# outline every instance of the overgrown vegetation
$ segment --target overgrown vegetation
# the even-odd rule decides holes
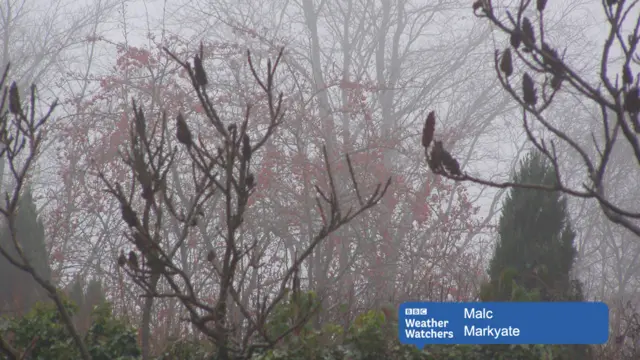
[[[348,251],[352,243],[340,243],[332,236],[379,205],[383,219],[389,220],[396,204],[384,199],[392,179],[359,171],[348,153],[343,162],[324,145],[316,149],[323,166],[317,177],[305,177],[304,185],[316,191],[308,216],[308,237],[301,235],[295,246],[272,246],[269,220],[250,222],[283,209],[250,209],[253,198],[264,181],[256,173],[256,162],[269,160],[268,146],[286,118],[287,104],[276,80],[283,61],[283,48],[261,64],[247,50],[246,61],[257,95],[247,96],[233,117],[215,101],[202,44],[197,54],[189,59],[162,49],[190,83],[200,114],[190,117],[181,105],[157,112],[144,112],[145,105],[133,100],[124,122],[128,137],[120,142],[110,168],[95,167],[94,179],[117,205],[127,244],[110,261],[118,263],[116,278],[125,292],[125,277],[137,286],[128,290],[140,299],[139,326],[124,314],[115,314],[98,275],[86,279],[78,275],[64,293],[57,285],[65,271],[53,272],[49,264],[45,233],[33,200],[30,179],[55,102],[42,117],[37,117],[36,87],[25,102],[15,82],[6,87],[6,70],[0,84],[5,89],[0,106],[0,154],[12,173],[12,183],[0,207],[4,222],[0,234],[0,286],[7,291],[0,293],[0,349],[3,359],[110,359],[275,360],[498,359],[633,359],[638,357],[636,346],[640,333],[639,317],[631,303],[624,317],[625,333],[614,337],[614,344],[600,347],[524,345],[467,346],[428,346],[422,349],[398,343],[396,306],[361,307],[353,280],[328,302],[326,296],[310,289],[312,266],[317,274],[342,271],[351,267]],[[621,1],[607,1],[604,10],[612,28],[602,59],[603,69],[608,67],[611,42],[620,42],[624,57],[621,82],[612,82],[602,70],[600,91],[575,73],[545,38],[543,21],[546,1],[536,1],[537,27],[526,14],[532,1],[522,1],[515,16],[506,11],[506,22],[488,0],[473,3],[475,15],[488,20],[509,37],[510,47],[496,52],[495,64],[500,83],[522,109],[524,129],[535,149],[523,162],[513,181],[498,183],[469,175],[445,145],[445,135],[436,129],[436,112],[429,113],[421,136],[427,163],[435,176],[511,190],[502,207],[496,248],[488,268],[489,280],[478,290],[460,290],[486,301],[584,301],[582,285],[572,273],[577,254],[574,230],[567,213],[566,195],[596,200],[608,219],[640,237],[639,214],[608,200],[605,175],[616,140],[623,137],[639,161],[640,76],[634,77],[630,65],[639,63],[640,21],[629,36],[623,36],[621,24],[635,5]],[[543,114],[562,87],[570,87],[602,109],[602,138],[593,137],[596,150],[593,155],[547,120]],[[535,134],[530,125],[532,118],[581,157],[589,179],[579,190],[565,184],[554,142]],[[160,301],[168,302],[181,322],[170,343],[153,347],[153,317]],[[342,306],[360,309],[356,317],[331,321],[321,316],[330,310],[340,315]],[[401,261],[403,248],[380,253],[372,250],[371,261]],[[316,259],[320,256],[331,257],[335,247],[340,253],[340,271]],[[459,190],[460,211],[468,221],[472,211],[464,190]],[[522,91],[514,90],[514,63],[523,63]],[[414,207],[411,225],[423,223],[430,213],[421,207]],[[264,266],[275,259],[286,265],[277,270]],[[203,221],[208,213],[221,220],[212,225]],[[457,225],[440,213],[443,225]],[[197,251],[196,234],[202,241],[202,251]],[[434,265],[432,273],[445,277]]]
[[[34,268],[35,272],[47,280],[51,280],[51,271],[48,262],[43,225],[37,218],[36,209],[30,189],[25,189],[24,193],[18,200],[16,216],[13,230],[19,239],[22,251]],[[42,288],[26,273],[15,267],[4,257],[0,256],[0,288],[4,290],[0,292],[0,314],[6,313],[13,314],[25,314],[38,300],[43,299],[46,295]],[[8,225],[4,224],[0,233],[0,247],[7,250],[8,255],[17,259],[19,255],[16,246],[12,246],[11,230]]]
[[[59,312],[55,306],[39,303],[22,317],[0,319],[0,334],[4,340],[3,351],[10,349],[13,353],[21,353],[22,359],[46,359],[57,360],[78,359],[82,357]],[[139,358],[140,352],[135,329],[114,318],[109,303],[102,303],[94,308],[91,315],[91,324],[84,335],[83,340],[92,359],[107,360],[130,360]],[[65,308],[68,314],[75,315],[78,306],[65,300]],[[10,355],[5,353],[1,359],[11,359]]]

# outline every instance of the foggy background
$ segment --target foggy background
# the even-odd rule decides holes
[[[301,275],[304,286],[323,295],[326,307],[322,318],[347,325],[357,313],[370,308],[409,300],[462,301],[475,299],[496,240],[496,224],[505,192],[437,177],[428,170],[419,139],[427,112],[436,110],[439,136],[468,173],[498,181],[509,179],[523,155],[531,148],[522,129],[521,109],[500,86],[494,71],[493,52],[509,42],[486,21],[473,17],[470,1],[313,0],[273,1],[202,0],[184,1],[81,1],[3,0],[0,6],[1,65],[11,64],[9,79],[15,79],[26,94],[29,84],[37,84],[43,107],[57,98],[61,104],[48,126],[45,143],[30,181],[44,230],[52,278],[63,289],[77,279],[99,279],[116,312],[139,324],[143,299],[115,262],[121,249],[129,250],[117,201],[106,195],[93,167],[106,171],[113,179],[124,178],[127,169],[117,162],[117,148],[127,142],[132,98],[142,104],[149,119],[165,111],[173,118],[180,111],[192,122],[191,129],[205,140],[211,134],[185,72],[162,49],[163,45],[186,60],[203,44],[210,94],[223,119],[241,122],[245,103],[256,101],[260,95],[248,69],[245,50],[250,49],[255,59],[273,58],[282,45],[286,50],[277,78],[278,89],[284,92],[285,121],[252,164],[258,185],[243,225],[244,236],[258,237],[267,257],[262,277],[251,279],[249,287],[276,281],[291,263],[291,259],[314,234],[312,228],[318,224],[312,184],[325,182],[320,147],[325,143],[337,167],[345,166],[342,155],[349,152],[367,187],[392,175],[393,181],[381,204],[328,237],[305,265]],[[587,299],[607,301],[612,311],[612,327],[616,328],[616,308],[638,298],[640,243],[632,233],[607,221],[596,202],[570,198],[571,219],[580,256],[574,270],[584,284]],[[550,1],[545,19],[548,40],[561,50],[567,63],[587,79],[596,80],[606,28],[599,1]],[[213,199],[203,219],[176,256],[202,298],[217,292],[203,268],[210,244],[216,247],[214,229],[221,221],[222,208]],[[590,146],[589,126],[597,130],[601,110],[569,91],[560,94],[546,114],[559,128]],[[628,208],[638,210],[637,163],[623,146],[616,151],[607,180],[610,197]],[[190,324],[178,320],[184,312],[175,299],[156,301],[150,324],[156,343],[193,332]],[[579,185],[585,177],[576,154],[559,148],[565,179]],[[179,167],[184,158],[171,173],[172,186],[186,194],[194,187]],[[2,159],[2,189],[13,186]],[[348,311],[338,313],[337,304],[347,302]],[[250,121],[260,124],[259,110]],[[167,237],[179,228],[167,226]]]

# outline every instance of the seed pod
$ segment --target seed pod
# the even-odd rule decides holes
[[[150,184],[146,183],[143,184],[141,183],[142,188],[141,197],[146,200],[151,201],[153,200],[154,192],[154,191]]]
[[[138,270],[139,268],[138,260],[137,256],[134,251],[130,251],[128,259],[129,263],[129,264],[133,270]]]
[[[194,60],[194,64],[195,78],[198,85],[203,87],[207,85],[208,81],[206,73],[203,67],[202,61],[200,57],[197,55],[195,55]]]
[[[640,88],[636,87],[629,90],[625,96],[624,101],[624,110],[630,113],[635,113],[640,112]]]
[[[442,154],[442,164],[449,174],[456,176],[460,176],[462,175],[458,161],[447,151],[443,149]]]
[[[255,179],[253,174],[249,173],[246,177],[245,181],[246,185],[249,190],[253,188],[255,185]]]
[[[537,0],[536,6],[537,4],[537,9],[539,12],[543,12],[546,6],[547,2],[547,0]]]
[[[139,250],[144,254],[148,253],[152,248],[153,246],[152,240],[150,239],[145,235],[137,231],[135,231],[133,235],[134,243]]]
[[[121,207],[122,217],[129,227],[134,227],[137,225],[138,221],[136,212],[127,204],[122,204]]]
[[[535,43],[535,35],[534,30],[532,24],[528,18],[524,16],[522,23],[522,28],[523,40],[525,47],[525,51],[530,51],[533,46]]]
[[[534,87],[534,83],[531,77],[525,72],[523,76],[523,100],[526,104],[530,106],[534,106],[537,102],[536,91]]]
[[[14,81],[11,85],[9,91],[9,110],[11,114],[17,115],[21,113],[21,109],[20,98],[18,88],[16,82]]]
[[[243,137],[243,146],[242,151],[243,157],[246,161],[250,161],[250,159],[252,155],[252,152],[249,135],[245,133]]]
[[[429,156],[431,157],[427,157],[427,163],[429,167],[433,172],[437,172],[438,166],[438,165],[434,160],[433,156]]]
[[[424,149],[428,148],[433,138],[435,130],[435,113],[436,112],[432,111],[428,114],[423,130],[422,137],[422,145],[426,148]]]
[[[127,260],[125,254],[124,255],[124,250],[121,249],[120,256],[119,254],[118,260],[118,264],[121,268],[122,267],[126,264]]]
[[[187,148],[190,148],[193,142],[191,133],[181,113],[179,113],[176,118],[177,124],[176,131],[176,135],[179,142],[187,146]]]
[[[510,48],[506,48],[504,52],[500,63],[500,70],[504,72],[506,77],[508,77],[512,75],[513,71],[512,58]]]
[[[135,127],[137,135],[142,136],[144,136],[146,132],[146,120],[142,108],[137,108],[135,101],[135,100],[133,102],[135,122]]]
[[[435,141],[433,146],[431,152],[430,156],[428,160],[428,163],[432,171],[436,172],[441,170],[442,164],[442,155],[444,151],[442,141]]]
[[[153,274],[157,274],[161,273],[164,267],[164,265],[160,259],[154,255],[152,255],[147,258],[147,265],[149,269],[149,272]]]
[[[522,37],[522,32],[517,28],[515,29],[514,29],[510,36],[510,42],[511,46],[515,49],[518,49],[521,43]]]
[[[623,83],[628,85],[633,83],[633,75],[629,66],[630,65],[625,65],[623,68],[623,74],[622,79],[623,77]]]

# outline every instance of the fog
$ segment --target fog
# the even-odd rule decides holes
[[[397,306],[404,301],[474,301],[480,299],[483,285],[492,281],[489,268],[499,236],[503,205],[522,160],[538,145],[558,173],[577,252],[570,274],[581,282],[585,300],[607,302],[611,311],[611,342],[599,347],[600,354],[622,359],[637,345],[619,337],[628,334],[637,304],[640,275],[640,193],[636,183],[640,153],[629,96],[638,85],[638,3],[618,0],[613,9],[631,9],[613,37],[600,0],[549,2],[541,18],[534,2],[522,13],[533,21],[538,49],[542,40],[557,52],[556,58],[513,49],[513,76],[498,67],[512,39],[496,22],[513,29],[505,11],[517,19],[520,1],[478,2],[478,14],[491,3],[492,16],[475,17],[471,2],[454,0],[423,1],[315,0],[282,1],[58,1],[4,0],[0,6],[3,69],[8,65],[6,88],[15,80],[23,109],[32,109],[30,85],[37,86],[36,117],[42,117],[57,99],[49,120],[32,128],[18,127],[9,100],[3,102],[4,123],[29,145],[6,152],[0,161],[0,184],[3,194],[2,270],[17,267],[7,257],[27,266],[1,274],[0,313],[22,317],[37,300],[58,302],[50,289],[69,295],[96,282],[115,314],[137,330],[142,359],[151,359],[175,339],[207,339],[219,349],[224,341],[247,345],[264,334],[263,321],[292,293],[312,293],[319,305],[314,317],[290,319],[318,329],[329,323],[348,329],[365,311]],[[428,113],[435,112],[435,138],[459,164],[462,176],[428,166],[429,151],[420,142]],[[10,225],[14,216],[24,193],[32,194],[38,222]],[[534,77],[537,99],[535,106],[517,98],[524,71]],[[123,217],[123,206],[134,210],[138,219],[129,224]],[[20,241],[41,236],[44,249]],[[551,77],[563,78],[560,91],[551,90]],[[130,251],[140,257],[137,270],[131,267]],[[624,65],[631,71],[632,82],[622,80]],[[188,127],[179,130],[179,115]],[[122,253],[128,265],[117,264]],[[548,64],[557,59],[561,70]]]

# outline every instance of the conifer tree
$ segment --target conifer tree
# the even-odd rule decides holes
[[[105,295],[100,281],[94,278],[91,279],[86,286],[86,291],[84,286],[85,282],[82,276],[77,276],[74,281],[70,286],[68,292],[70,300],[78,307],[74,317],[75,324],[81,333],[85,333],[90,329],[93,313],[96,307],[103,305],[106,301]]]
[[[76,276],[75,280],[71,283],[70,288],[68,291],[69,295],[69,299],[79,308],[82,308],[84,301],[85,293],[84,295],[83,282],[81,276]]]
[[[517,300],[518,293],[533,294],[541,301],[573,301],[582,300],[580,283],[572,279],[571,272],[577,253],[573,242],[575,235],[568,218],[566,199],[561,193],[513,188],[504,203],[499,223],[499,236],[495,252],[490,264],[489,272],[493,294],[493,300],[502,301]],[[553,186],[557,180],[554,169],[543,154],[535,151],[522,161],[520,169],[514,180],[518,182]]]
[[[34,268],[36,273],[46,279],[50,281],[51,275],[45,243],[45,237],[43,224],[37,217],[37,213],[30,188],[26,188],[19,200],[14,224],[17,241],[22,248],[30,264]],[[3,290],[0,294],[0,309],[10,313],[22,314],[28,311],[36,301],[46,300],[46,294],[29,274],[15,267],[4,257],[0,255],[0,286]],[[13,242],[7,223],[5,221],[0,232],[0,246],[7,251],[11,257],[21,262]]]
[[[571,272],[577,253],[573,242],[575,235],[568,218],[566,198],[560,193],[530,189],[512,188],[504,202],[501,216],[499,220],[499,236],[493,257],[489,268],[490,282],[482,288],[481,299],[485,301],[582,301],[583,297],[580,282],[572,278]],[[557,180],[553,167],[540,152],[534,151],[523,160],[514,181],[520,183],[553,186]],[[540,357],[531,351],[530,357],[523,355],[523,349],[509,347],[505,345],[480,346],[480,352],[488,359],[509,358],[536,359]],[[588,346],[581,345],[551,346],[554,359],[590,359],[590,350]],[[513,352],[520,351],[518,356]]]
[[[85,302],[92,311],[94,307],[103,304],[106,300],[104,291],[101,281],[93,277],[88,283],[86,292],[85,297]]]

